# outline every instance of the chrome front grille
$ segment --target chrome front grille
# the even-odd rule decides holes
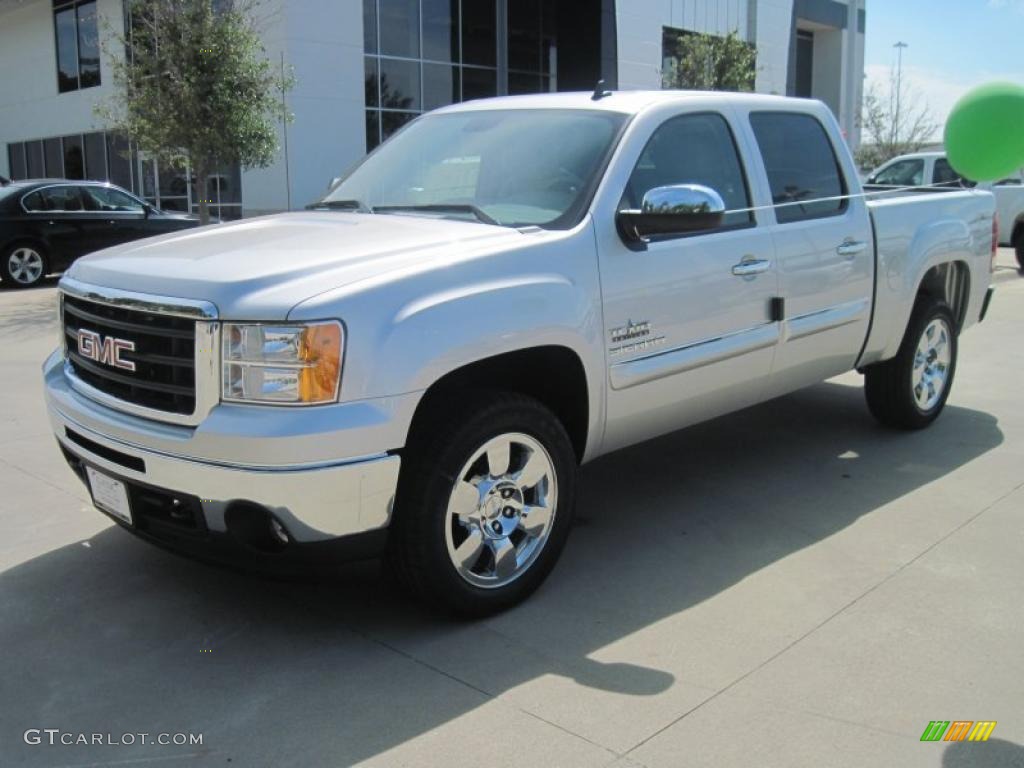
[[[195,409],[195,320],[132,310],[65,296],[63,303],[63,324],[67,339],[68,361],[78,377],[93,387],[123,401],[149,408],[190,415]],[[104,339],[115,338],[130,343],[134,348],[120,356],[135,369],[119,368],[82,356],[78,341],[80,332],[91,332]]]
[[[75,388],[84,394],[109,406],[138,415],[181,424],[197,424],[217,400],[218,323],[212,320],[216,314],[214,307],[206,302],[171,299],[89,286],[65,278],[61,283],[61,316],[66,352],[65,370]],[[115,343],[121,348],[116,354],[112,352]]]

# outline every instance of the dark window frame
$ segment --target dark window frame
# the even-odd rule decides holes
[[[657,132],[672,121],[694,117],[711,116],[720,118],[724,124],[736,158],[749,211],[747,221],[718,227],[676,234],[654,235],[648,238],[648,242],[657,242],[703,236],[756,228],[759,224],[756,208],[753,201],[749,177],[743,155],[736,137],[736,133],[726,114],[713,110],[700,110],[702,111],[680,113],[667,118],[654,129],[644,145],[627,179],[627,186],[640,161]],[[624,188],[617,210],[622,210],[622,202],[627,195]]]
[[[55,49],[55,59],[57,66],[57,94],[69,93],[100,86],[102,82],[102,65],[100,60],[97,60],[96,81],[82,85],[84,71],[81,46],[82,31],[79,10],[81,6],[92,4],[94,13],[97,39],[97,50],[99,50],[99,35],[98,4],[97,0],[53,0],[52,4],[53,26]],[[73,87],[62,88],[60,73],[60,35],[57,20],[58,14],[68,10],[73,10],[74,28],[74,43],[75,57],[77,65],[75,81]]]
[[[850,208],[849,185],[830,133],[818,117],[810,112],[770,110],[757,110],[748,112],[747,118],[768,184],[769,192],[772,196],[771,205],[776,225],[798,224],[803,222],[836,217],[845,215]],[[768,167],[754,125],[755,116],[771,116],[809,119],[815,123],[825,139],[825,143],[831,154],[836,174],[839,180],[839,207],[833,211],[803,215],[798,218],[783,221],[779,219],[778,206],[783,204],[775,203]],[[792,204],[786,204],[788,208],[796,208],[797,200]]]

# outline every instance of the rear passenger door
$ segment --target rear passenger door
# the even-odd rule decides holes
[[[776,221],[770,228],[775,247],[780,295],[784,300],[781,335],[773,368],[772,387],[775,392],[790,391],[851,369],[855,365],[867,333],[871,313],[874,275],[873,232],[863,197],[849,198],[846,180],[854,169],[842,166],[840,160],[849,154],[838,152],[820,119],[812,113],[752,111],[748,117],[765,171],[773,204],[770,214]],[[831,136],[839,136],[833,120]]]
[[[89,250],[89,237],[87,230],[88,217],[82,211],[82,202],[76,185],[53,185],[38,189],[23,198],[22,204],[33,229],[47,246],[51,269],[60,270],[71,261]]]

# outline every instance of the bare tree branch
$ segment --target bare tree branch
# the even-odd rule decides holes
[[[905,79],[898,87],[895,73],[891,73],[887,92],[882,93],[874,83],[866,90],[860,116],[860,124],[867,139],[856,154],[857,161],[862,168],[874,168],[899,155],[917,151],[928,142],[938,127],[920,93],[914,91]]]

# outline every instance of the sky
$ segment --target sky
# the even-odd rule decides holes
[[[933,140],[941,140],[941,127],[957,99],[974,86],[996,80],[1012,81],[1024,86],[1024,0],[866,0],[866,31],[865,68],[866,84],[875,83],[884,88],[896,61],[895,42],[902,41],[910,47],[903,49],[902,76],[927,104],[939,127]]]

